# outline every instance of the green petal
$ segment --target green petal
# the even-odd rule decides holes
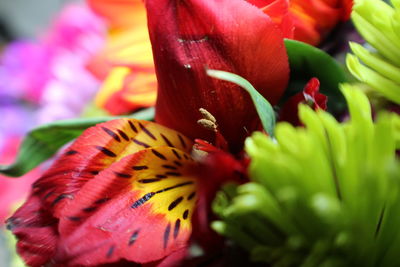
[[[370,69],[361,64],[357,57],[350,54],[348,54],[346,59],[346,63],[351,73],[359,80],[369,85],[379,92],[383,95],[396,103],[400,104],[400,89],[399,85],[388,79],[382,76],[377,72]]]
[[[352,19],[361,35],[365,38],[365,40],[369,43],[375,48],[383,55],[384,55],[387,60],[391,61],[397,65],[400,65],[400,55],[398,47],[399,43],[395,43],[390,40],[381,30],[375,27],[368,21],[356,12],[352,12]]]
[[[350,42],[351,49],[356,56],[366,65],[387,78],[399,84],[398,86],[400,87],[400,67],[397,67],[389,63],[384,59],[377,54],[376,53],[372,53],[359,44],[352,42]]]

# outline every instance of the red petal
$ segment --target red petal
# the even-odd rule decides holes
[[[248,181],[247,176],[247,169],[249,162],[249,160],[245,158],[238,159],[231,154],[214,147],[214,149],[208,145],[204,144],[201,140],[196,140],[202,147],[211,152],[201,161],[201,177],[205,177],[208,178],[199,180],[198,193],[201,197],[199,198],[193,220],[193,234],[195,241],[202,245],[204,250],[209,251],[215,250],[222,244],[220,236],[217,236],[214,231],[210,229],[210,221],[217,219],[211,210],[212,204],[216,194],[223,184],[230,182],[242,183]]]
[[[42,206],[42,200],[36,195],[32,195],[24,205],[10,218],[6,221],[7,227],[20,240],[17,244],[17,251],[29,266],[41,266],[48,262],[55,253],[58,236],[57,226],[58,220],[52,216],[48,209]]]
[[[289,0],[246,0],[250,3],[261,9],[266,14],[271,17],[272,20],[281,28],[284,38],[288,38],[293,39],[294,27],[293,16],[289,12]]]
[[[156,120],[162,124],[182,132],[189,137],[196,138],[211,139],[211,134],[196,123],[200,119],[199,108],[205,108],[215,116],[223,136],[234,146],[239,146],[248,133],[254,130],[254,121],[258,119],[253,105],[247,92],[240,88],[229,83],[209,78],[205,72],[205,68],[217,69],[236,73],[247,79],[273,104],[277,103],[287,83],[289,70],[287,57],[281,32],[267,15],[254,6],[242,0],[205,1],[201,0],[174,1],[166,0],[152,0],[147,2],[149,27],[156,67],[159,85]]]

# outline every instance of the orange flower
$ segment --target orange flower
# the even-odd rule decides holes
[[[104,80],[103,85],[95,100],[97,106],[104,108],[112,114],[121,114],[129,112],[138,108],[151,106],[155,104],[157,86],[150,41],[148,35],[146,17],[146,12],[142,0],[123,0],[119,1],[105,0],[88,0],[89,4],[95,12],[104,18],[109,24],[110,30],[108,40],[106,46],[100,54],[93,58],[88,67],[97,77]]]
[[[293,39],[305,42],[315,46],[319,44],[331,31],[339,22],[348,20],[350,15],[353,2],[353,0],[290,0],[290,5],[289,9],[293,16],[295,28]]]

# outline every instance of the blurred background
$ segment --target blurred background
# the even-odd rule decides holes
[[[72,0],[0,0],[0,165],[10,163],[14,160],[23,137],[29,130],[38,125],[60,119],[73,118],[79,116],[87,104],[91,102],[99,87],[99,81],[90,73],[86,69],[86,65],[91,55],[99,51],[102,44],[105,31],[103,22],[89,10],[84,1]],[[0,176],[0,267],[11,267],[24,266],[23,262],[16,255],[14,246],[15,242],[14,238],[5,228],[4,221],[27,195],[33,181],[39,177],[43,169],[39,167],[19,179]],[[83,94],[76,94],[78,89]]]
[[[25,0],[0,0],[0,24],[1,42],[3,43],[13,39],[24,38],[36,38],[38,34],[44,31],[49,24],[51,20],[55,15],[66,3],[76,2],[79,0],[41,0],[37,1]]]

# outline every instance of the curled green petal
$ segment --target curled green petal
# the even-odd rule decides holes
[[[369,51],[362,46],[354,42],[350,42],[350,46],[353,53],[366,65],[379,73],[385,77],[400,85],[400,67],[397,67],[389,63],[384,59],[377,54]]]
[[[346,60],[347,66],[352,74],[359,80],[369,85],[384,96],[396,103],[400,105],[400,86],[391,80],[386,78],[382,76],[377,72],[370,69],[364,66],[354,55],[348,54]]]
[[[272,107],[268,101],[253,87],[249,81],[238,75],[231,73],[223,71],[207,69],[205,73],[211,77],[230,82],[234,83],[238,85],[248,92],[253,102],[262,124],[264,129],[270,136],[274,136],[274,129],[276,120],[275,113]]]

